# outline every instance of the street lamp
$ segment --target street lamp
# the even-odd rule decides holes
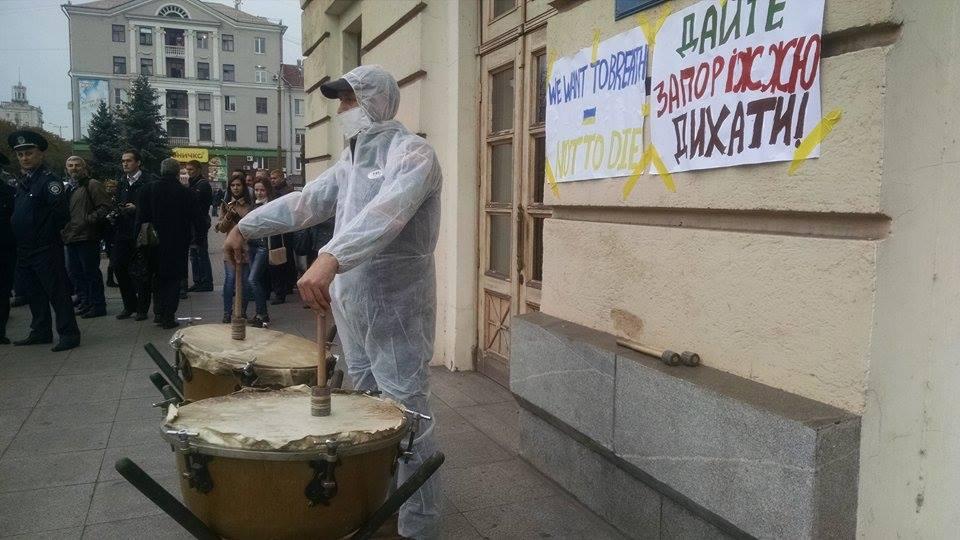
[[[282,146],[282,115],[281,111],[282,107],[282,98],[281,93],[282,89],[282,85],[285,81],[281,74],[275,73],[268,69],[262,65],[256,65],[255,68],[266,72],[272,74],[277,81],[277,106],[276,104],[278,126],[277,137],[277,152],[278,168],[283,169]]]

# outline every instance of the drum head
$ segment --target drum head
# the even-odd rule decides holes
[[[165,437],[172,442],[177,440],[175,433],[182,430],[189,433],[189,442],[206,453],[233,456],[247,452],[270,454],[284,454],[321,453],[326,450],[325,442],[333,440],[338,443],[340,454],[347,455],[397,443],[406,431],[407,420],[401,408],[393,401],[356,393],[334,393],[331,397],[331,416],[315,417],[310,414],[310,388],[302,385],[271,391],[246,389],[230,395],[202,400],[179,407],[170,407],[164,427]],[[283,457],[263,455],[263,459],[284,459]]]
[[[232,340],[229,325],[208,324],[186,327],[174,333],[173,342],[179,343],[180,354],[189,362],[192,368],[200,369],[217,375],[230,374],[242,369],[251,361],[258,378],[257,385],[268,385],[289,386],[314,382],[317,363],[317,343],[300,337],[268,329],[247,327],[245,340]]]

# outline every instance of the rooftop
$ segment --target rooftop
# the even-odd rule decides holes
[[[239,22],[262,24],[277,24],[265,18],[257,16],[238,10],[226,5],[214,2],[187,2],[191,4],[199,3],[219,13],[224,16]],[[70,4],[65,7],[78,7],[108,11],[138,0],[95,0],[91,2]]]

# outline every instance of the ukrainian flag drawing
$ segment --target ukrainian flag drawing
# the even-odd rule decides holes
[[[596,107],[592,108],[583,110],[583,116],[582,125],[593,125],[596,121]]]

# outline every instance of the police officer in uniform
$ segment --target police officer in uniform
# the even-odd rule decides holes
[[[48,143],[40,134],[28,131],[15,131],[8,136],[8,145],[14,150],[20,165],[13,213],[11,221],[17,248],[17,285],[24,290],[17,292],[28,298],[32,316],[30,336],[14,342],[15,346],[53,343],[50,307],[54,310],[59,341],[51,350],[55,352],[72,349],[80,344],[80,335],[67,285],[63,246],[60,233],[69,219],[68,197],[62,181],[47,169],[43,162]]]

